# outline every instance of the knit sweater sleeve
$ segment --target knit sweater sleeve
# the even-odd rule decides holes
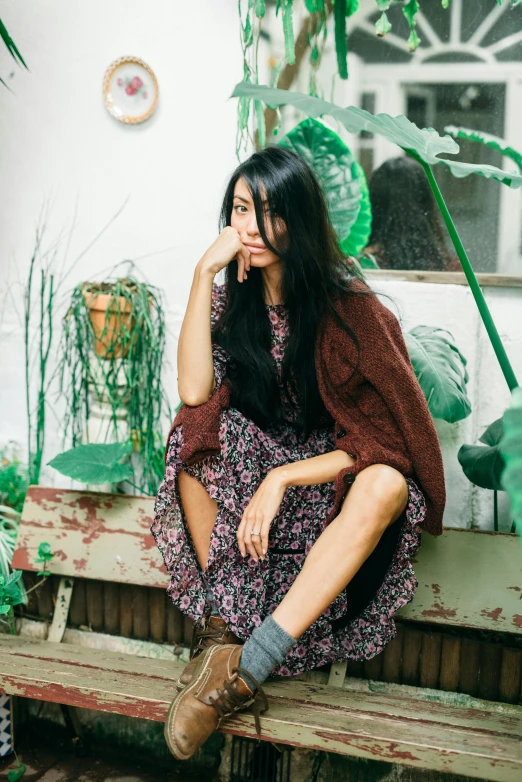
[[[445,488],[442,456],[438,437],[428,405],[414,372],[399,322],[393,313],[374,295],[350,297],[350,319],[360,343],[359,363],[354,386],[347,385],[348,398],[360,418],[355,441],[348,430],[345,438],[348,452],[351,446],[358,456],[356,472],[373,463],[385,463],[414,478],[419,484],[425,496],[428,510],[424,527],[436,535],[442,531],[442,518],[445,502]]]

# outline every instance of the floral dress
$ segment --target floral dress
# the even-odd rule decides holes
[[[334,423],[327,413],[323,424],[306,438],[299,438],[293,425],[297,407],[296,399],[285,402],[285,424],[262,430],[233,406],[221,412],[219,435],[221,452],[192,465],[183,464],[179,455],[184,442],[182,425],[175,427],[168,445],[165,475],[156,497],[154,518],[151,529],[170,577],[167,591],[174,603],[193,619],[198,619],[205,613],[207,584],[220,614],[237,636],[245,640],[279,604],[298,574],[309,551],[325,527],[325,521],[334,502],[334,483],[288,487],[270,529],[268,551],[264,562],[242,557],[237,544],[236,532],[243,513],[261,481],[275,467],[335,450]],[[378,545],[349,584],[290,650],[283,664],[274,674],[293,675],[329,663],[348,659],[367,660],[379,653],[396,634],[394,613],[413,599],[418,584],[410,561],[420,545],[420,535],[414,528],[423,520],[426,510],[424,496],[413,480],[407,479],[409,491],[408,503],[400,519],[385,531]],[[217,503],[217,517],[211,536],[209,556],[206,569],[202,572],[195,554],[180,499],[177,476],[181,470],[196,478]],[[266,305],[272,335],[271,350],[280,377],[288,331],[288,315],[284,305]],[[213,358],[217,388],[223,382],[227,368],[227,353],[219,346],[213,343]],[[225,305],[226,286],[213,286],[211,324],[213,328]]]

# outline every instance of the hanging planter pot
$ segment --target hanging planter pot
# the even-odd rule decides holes
[[[137,327],[145,325],[145,320],[149,317],[152,304],[152,296],[147,296],[147,307],[142,313],[137,312],[134,299],[137,292],[130,281],[120,280],[119,283],[127,283],[128,295],[115,295],[111,290],[114,286],[109,283],[84,283],[82,291],[86,309],[87,308],[94,335],[94,349],[97,356],[107,359],[127,358],[131,348],[135,350],[137,339]]]

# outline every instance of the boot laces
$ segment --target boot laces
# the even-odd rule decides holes
[[[210,616],[205,616],[195,624],[192,637],[189,655],[191,659],[202,650],[213,644],[225,644],[224,636],[228,631],[228,626],[224,631],[209,624],[209,620]]]
[[[261,735],[260,714],[266,712],[268,708],[268,704],[266,696],[261,686],[253,676],[247,671],[240,667],[232,669],[232,673],[237,675],[230,680],[224,680],[223,689],[217,688],[218,697],[208,699],[217,712],[219,718],[218,727],[222,719],[241,709],[251,705],[255,721],[257,735]],[[240,674],[255,685],[255,692],[251,697],[239,694],[235,685]]]

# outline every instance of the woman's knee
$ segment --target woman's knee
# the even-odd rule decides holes
[[[406,480],[402,474],[391,466],[382,464],[374,464],[359,472],[345,501],[349,500],[348,504],[351,508],[355,505],[359,513],[357,514],[366,526],[382,531],[400,517],[407,503],[408,495],[408,486]]]

